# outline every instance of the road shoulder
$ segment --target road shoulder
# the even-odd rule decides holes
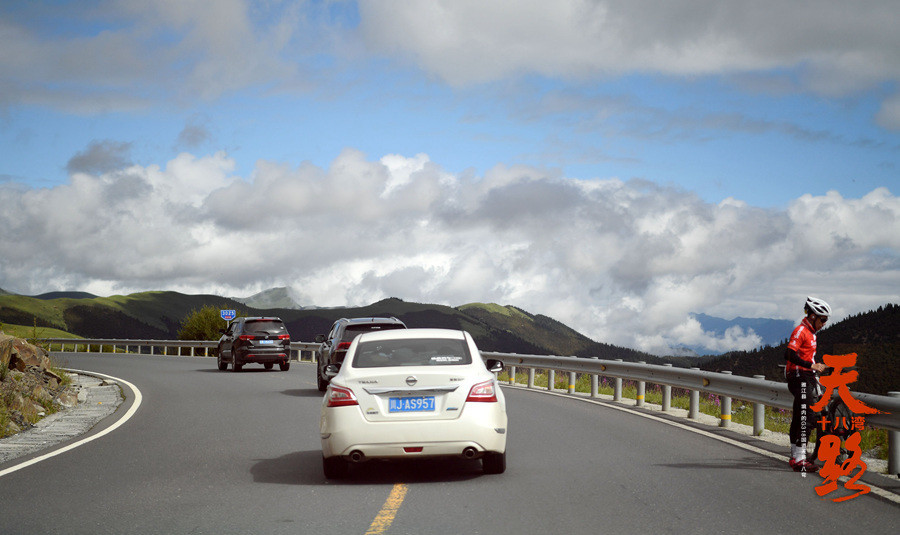
[[[78,393],[78,402],[76,406],[60,411],[42,419],[32,428],[0,440],[0,468],[14,460],[42,452],[75,438],[84,436],[102,421],[116,411],[125,400],[123,389],[115,380],[81,371],[69,373]]]

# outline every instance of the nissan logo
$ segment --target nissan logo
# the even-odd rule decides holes
[[[418,381],[416,377],[414,376],[410,376],[406,378],[406,383],[408,386],[412,386],[416,385]]]

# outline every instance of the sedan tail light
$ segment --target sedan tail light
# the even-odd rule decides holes
[[[351,406],[358,405],[358,402],[353,392],[348,388],[341,387],[331,384],[328,388],[326,407],[332,407]]]
[[[496,393],[495,380],[489,380],[475,385],[471,389],[465,402],[499,402]]]
[[[283,340],[288,340],[290,339],[290,335],[288,334],[282,334],[278,336],[278,339]]]
[[[250,340],[254,340],[255,338],[255,336],[251,335],[240,335],[239,338],[241,340],[246,340],[244,341]]]

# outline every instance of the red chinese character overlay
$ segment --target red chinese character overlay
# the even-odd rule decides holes
[[[816,487],[817,495],[823,496],[836,490],[840,477],[848,477],[856,470],[856,474],[845,482],[844,487],[848,490],[857,492],[851,495],[833,499],[834,502],[842,502],[870,492],[870,487],[857,482],[868,467],[861,459],[861,436],[859,432],[865,425],[865,417],[859,414],[875,414],[883,412],[854,399],[848,385],[858,380],[858,371],[843,372],[845,368],[850,368],[856,365],[857,353],[844,355],[823,355],[823,363],[834,369],[833,374],[819,377],[819,382],[826,389],[824,395],[809,408],[816,412],[821,412],[833,396],[836,389],[842,401],[853,414],[850,418],[835,416],[834,425],[831,429],[835,434],[826,434],[819,438],[818,459],[826,464],[817,472],[824,478],[822,485]],[[840,429],[855,431],[843,442],[850,455],[844,462],[838,464],[837,460],[841,453],[841,440],[837,433]],[[818,421],[824,431],[832,421],[824,417]]]
[[[834,502],[843,502],[869,492],[871,488],[866,485],[856,483],[868,467],[861,459],[860,436],[858,430],[847,438],[845,445],[851,456],[841,464],[837,464],[837,459],[841,452],[840,439],[833,435],[826,435],[821,438],[822,443],[819,450],[819,459],[826,463],[818,472],[824,479],[823,484],[815,488],[818,495],[823,496],[837,490],[839,477],[849,476],[855,469],[859,468],[858,472],[843,485],[846,489],[857,492],[851,495],[833,499]]]
[[[857,353],[851,353],[846,355],[823,355],[823,363],[834,368],[834,372],[827,376],[820,376],[819,381],[826,389],[825,393],[818,402],[809,408],[816,412],[822,411],[832,397],[836,388],[845,405],[855,414],[873,414],[882,412],[877,409],[868,406],[852,397],[848,384],[855,382],[858,378],[858,371],[853,371],[842,373],[844,368],[849,368],[856,365]]]

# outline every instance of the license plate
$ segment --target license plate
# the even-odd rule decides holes
[[[435,410],[435,400],[434,396],[423,396],[419,397],[398,397],[389,398],[389,412],[426,412]]]
[[[274,341],[272,340],[260,340],[259,343],[262,344],[270,344],[268,345],[274,344]]]

